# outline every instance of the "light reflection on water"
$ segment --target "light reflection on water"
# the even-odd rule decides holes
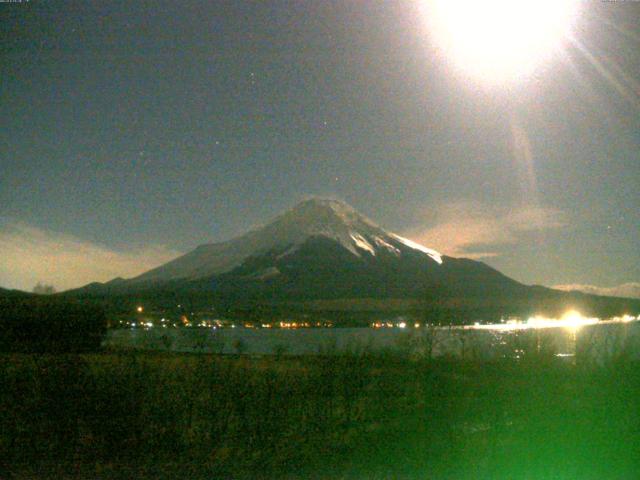
[[[572,359],[577,354],[597,360],[622,352],[638,357],[640,350],[640,317],[623,316],[602,321],[580,316],[573,311],[559,319],[534,317],[522,322],[514,321],[490,325],[483,325],[407,328],[315,328],[291,330],[285,329],[251,329],[247,328],[221,329],[204,328],[148,329],[121,329],[109,331],[105,345],[116,347],[203,353],[287,354],[292,355],[331,354],[345,352],[360,353],[370,351],[394,351],[417,357],[439,357],[444,355],[477,359],[514,358],[520,359],[543,355]]]

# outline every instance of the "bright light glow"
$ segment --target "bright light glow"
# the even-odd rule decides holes
[[[579,0],[433,0],[424,4],[430,30],[434,33],[441,49],[465,70],[475,75],[491,81],[502,81],[530,74],[545,56],[549,55],[560,45],[571,29],[573,19],[577,13]]]
[[[572,310],[567,312],[559,319],[551,319],[538,316],[528,319],[527,324],[529,328],[555,328],[560,327],[569,329],[574,331],[583,326],[595,324],[601,321],[597,318],[588,318],[583,316],[577,311]]]
[[[571,310],[565,313],[560,319],[556,318],[549,318],[539,315],[528,318],[525,323],[517,320],[511,320],[506,323],[496,324],[486,324],[467,326],[463,328],[482,330],[509,331],[554,328],[566,328],[574,331],[583,326],[599,323],[609,323],[616,320],[606,321],[602,321],[598,318],[592,317],[591,318],[582,316],[579,312]]]
[[[398,327],[402,329],[406,328],[406,323],[404,322],[400,322],[399,324],[398,322]]]
[[[560,321],[562,322],[564,327],[572,330],[576,330],[581,327],[595,322],[590,322],[590,319],[585,318],[578,312],[572,310],[564,314]]]
[[[136,309],[136,310],[138,313],[142,313],[143,312],[143,308],[142,306],[138,306]]]

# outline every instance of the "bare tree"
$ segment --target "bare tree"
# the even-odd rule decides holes
[[[56,289],[53,285],[45,284],[41,283],[43,282],[39,282],[34,286],[33,291],[33,293],[44,295],[50,295],[56,293]]]

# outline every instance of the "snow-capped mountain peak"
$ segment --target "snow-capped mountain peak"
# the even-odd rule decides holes
[[[278,258],[293,254],[310,239],[319,237],[336,242],[356,257],[367,255],[374,257],[381,254],[399,256],[408,251],[419,252],[439,264],[443,261],[439,253],[402,237],[386,231],[345,203],[338,200],[313,198],[299,203],[266,225],[253,230],[235,239],[226,242],[202,245],[191,252],[134,279],[138,281],[160,281],[180,279],[197,279],[227,272],[238,266],[248,258],[263,255],[269,252],[280,252]]]

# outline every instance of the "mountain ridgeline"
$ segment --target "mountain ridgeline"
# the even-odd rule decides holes
[[[132,279],[116,279],[103,284],[95,283],[64,294],[85,297],[98,297],[107,302],[125,303],[143,300],[164,306],[187,301],[196,308],[211,306],[223,312],[249,312],[286,314],[290,312],[360,312],[367,315],[377,312],[409,313],[448,319],[493,320],[505,315],[524,315],[536,313],[556,314],[568,308],[579,308],[586,314],[605,316],[640,311],[640,301],[562,292],[542,287],[523,285],[483,263],[467,259],[449,257],[385,230],[344,203],[336,200],[312,199],[300,203],[268,224],[230,241],[203,245],[188,253]]]

